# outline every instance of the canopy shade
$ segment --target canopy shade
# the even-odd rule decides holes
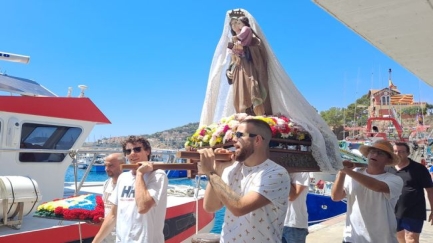
[[[403,66],[423,81],[433,87],[433,7],[431,1],[417,0],[354,0],[350,1],[334,0],[312,0],[326,11],[391,58]]]

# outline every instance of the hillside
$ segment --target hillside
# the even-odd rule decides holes
[[[180,149],[184,148],[184,144],[187,138],[195,132],[198,127],[199,123],[198,122],[194,123],[190,123],[183,126],[178,127],[151,134],[141,134],[149,139],[150,143],[153,148],[167,149]],[[100,140],[96,143],[85,143],[84,146],[91,146],[108,147],[112,148],[120,146],[120,142],[126,138],[126,135],[121,137],[105,138]],[[404,119],[402,123],[403,123],[405,127],[412,127],[416,126],[416,120],[412,118],[410,119]],[[429,125],[433,128],[433,116],[425,116],[424,121],[425,125]],[[342,134],[338,129],[334,132]],[[340,135],[339,139],[342,139]]]
[[[200,123],[196,122],[197,123],[191,123],[178,127],[151,134],[140,134],[148,139],[151,144],[152,148],[167,149],[180,149],[184,148],[184,144],[187,138],[193,134],[197,129]],[[95,147],[93,146],[102,147],[115,148],[120,146],[121,141],[127,138],[127,136],[117,137],[105,138],[101,139],[96,142],[92,143],[87,142],[82,146],[87,147]]]

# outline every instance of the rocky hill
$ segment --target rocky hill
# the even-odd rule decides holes
[[[184,144],[187,138],[193,134],[197,129],[200,123],[196,122],[197,123],[190,123],[183,126],[178,127],[151,134],[140,134],[147,138],[151,144],[152,148],[167,149],[180,149],[184,148]],[[97,141],[93,143],[85,143],[84,146],[87,147],[93,147],[97,146],[99,147],[118,148],[122,140],[126,139],[127,136],[122,136],[120,137],[104,138]]]
[[[153,148],[168,149],[180,149],[184,148],[184,144],[187,138],[195,132],[198,127],[199,123],[197,122],[195,123],[190,123],[183,126],[178,127],[151,134],[141,134],[147,138],[148,138]],[[96,143],[87,143],[83,146],[95,146],[95,145],[103,147],[114,147],[119,148],[120,142],[126,138],[126,136],[121,137],[105,138],[97,141]],[[412,127],[416,126],[416,120],[412,118],[410,119],[404,119],[402,123],[406,127]],[[425,125],[429,125],[433,128],[433,116],[425,116],[424,121]]]

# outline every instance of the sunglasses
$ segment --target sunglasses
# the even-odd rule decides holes
[[[258,134],[248,133],[244,132],[246,133],[239,132],[236,132],[235,135],[238,139],[239,138],[246,136],[250,137],[250,138],[258,136]]]
[[[126,149],[124,150],[124,154],[129,155],[133,152],[132,151],[133,149],[134,153],[140,153],[142,149],[142,147],[135,147],[132,149]]]
[[[384,157],[386,156],[390,158],[392,157],[387,153],[381,150],[372,148],[372,150],[371,148],[368,152],[371,154],[378,154],[376,155]]]

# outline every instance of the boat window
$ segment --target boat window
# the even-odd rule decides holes
[[[22,126],[21,141],[20,148],[27,149],[37,149],[60,150],[69,150],[74,144],[82,132],[82,128],[51,125],[30,123],[24,123]],[[19,153],[19,160],[22,162],[62,162],[66,155],[66,153],[27,153]]]

